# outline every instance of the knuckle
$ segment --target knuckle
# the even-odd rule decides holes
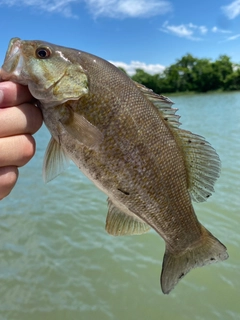
[[[19,166],[23,166],[24,165],[28,162],[29,162],[32,157],[34,156],[36,147],[35,139],[29,134],[27,134],[22,136],[22,154],[19,160]]]
[[[9,167],[4,167],[0,168],[0,200],[1,200],[8,196],[12,190],[15,185],[18,178],[18,171],[17,167],[13,166]]]

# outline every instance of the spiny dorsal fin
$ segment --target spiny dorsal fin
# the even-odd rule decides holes
[[[185,161],[187,169],[188,175],[188,188],[190,193],[193,200],[197,202],[201,202],[206,201],[209,196],[215,191],[213,187],[216,181],[220,174],[220,159],[214,148],[202,137],[194,134],[189,131],[182,130],[178,129],[180,130],[176,130],[180,139],[179,140],[180,143],[185,156]]]
[[[47,147],[44,159],[43,166],[43,178],[45,182],[47,182],[53,179],[58,175],[68,166],[69,162],[69,160],[66,153],[61,147],[59,143],[52,137],[51,138]]]
[[[174,108],[172,108],[173,102],[168,98],[162,95],[159,95],[155,93],[150,89],[149,89],[143,85],[136,82],[135,83],[135,84],[149,101],[151,101],[156,108],[160,111],[161,115],[165,121],[167,121],[170,126],[174,128],[178,128],[181,123],[179,121],[180,116],[175,114],[178,109]]]
[[[147,224],[143,222],[135,216],[131,216],[123,212],[114,205],[110,199],[108,199],[108,204],[109,206],[105,229],[110,234],[115,236],[126,235],[134,235],[146,233],[150,228]]]

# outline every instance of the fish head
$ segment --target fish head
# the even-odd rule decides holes
[[[87,73],[75,59],[71,59],[73,49],[66,48],[45,42],[36,40],[32,41],[28,40],[26,41],[18,38],[14,38],[10,41],[0,75],[1,80],[9,80],[23,85],[27,85],[32,95],[44,105],[60,105],[58,104],[70,100],[77,100],[83,95],[88,93],[88,78]]]

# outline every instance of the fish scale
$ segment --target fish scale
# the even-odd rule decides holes
[[[161,276],[161,288],[164,293],[169,293],[182,278],[193,268],[202,266],[228,258],[226,247],[207,230],[198,220],[193,208],[191,200],[204,201],[210,196],[220,171],[220,160],[216,152],[204,138],[180,128],[179,117],[168,98],[154,93],[145,87],[132,81],[129,77],[107,61],[85,52],[56,45],[42,41],[24,41],[14,37],[10,42],[1,72],[1,80],[9,80],[26,85],[42,110],[44,121],[52,136],[47,149],[44,161],[44,176],[47,181],[53,179],[66,166],[68,157],[108,196],[108,212],[106,222],[106,231],[114,236],[146,233],[152,227],[165,241],[166,249],[163,260]]]

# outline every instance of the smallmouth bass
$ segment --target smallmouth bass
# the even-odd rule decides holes
[[[106,222],[106,231],[114,236],[146,233],[151,226],[164,240],[166,247],[163,261],[161,277],[161,286],[163,293],[169,293],[182,278],[193,268],[202,266],[229,258],[225,247],[198,221],[192,205],[192,200],[200,202],[205,200],[212,194],[214,184],[220,173],[220,160],[216,152],[204,138],[180,128],[179,118],[169,99],[155,93],[143,86],[134,82],[120,70],[106,61],[89,53],[52,44],[42,41],[24,41],[14,37],[10,42],[0,75],[2,81],[10,80],[27,86],[42,110],[44,121],[52,136],[46,151],[43,172],[44,178],[47,182],[57,176],[66,165],[67,159],[71,159],[95,184],[102,191],[108,196],[108,212]]]

